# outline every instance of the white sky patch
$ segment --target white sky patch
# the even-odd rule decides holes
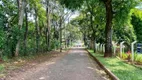
[[[136,7],[137,9],[141,9],[142,11],[142,2],[140,2]]]
[[[79,16],[79,12],[77,12],[71,16],[70,19],[73,19]]]
[[[30,21],[35,22],[34,17],[34,15],[30,13],[28,13],[28,21]]]
[[[2,5],[4,3],[0,0],[0,5]]]
[[[70,21],[79,16],[80,13],[77,11],[74,12],[73,11],[69,18],[69,22]],[[68,20],[66,20],[65,23],[68,23]]]

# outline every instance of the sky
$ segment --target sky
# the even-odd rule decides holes
[[[69,19],[69,21],[70,21],[79,16],[79,11],[73,11],[75,12],[71,12]],[[66,20],[65,23],[68,23],[68,20]]]
[[[75,18],[79,16],[79,12],[77,11],[69,18],[71,19]]]
[[[138,6],[135,7],[142,10],[142,1],[141,4],[140,2]]]

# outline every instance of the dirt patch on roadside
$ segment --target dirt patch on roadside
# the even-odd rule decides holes
[[[37,67],[38,65],[43,63],[46,62],[55,61],[61,58],[69,52],[67,51],[65,51],[61,53],[57,51],[50,51],[52,52],[42,53],[43,54],[39,53],[38,55],[28,58],[21,58],[8,62],[1,63],[5,66],[4,69],[5,67],[4,71],[0,72],[0,80],[9,80],[10,77],[16,76],[23,73],[24,72],[28,71],[33,68]]]

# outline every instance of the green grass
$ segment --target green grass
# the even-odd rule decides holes
[[[120,80],[142,80],[142,70],[131,65],[127,64],[115,57],[111,58],[104,58],[102,54],[97,53],[93,53],[93,51],[94,50],[87,50],[92,54],[94,55],[92,56],[95,56],[104,66],[105,64],[105,67],[109,69],[110,71],[111,69],[111,72],[115,74]]]

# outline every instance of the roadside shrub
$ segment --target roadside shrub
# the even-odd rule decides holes
[[[55,39],[51,41],[51,50],[56,49],[58,49],[60,44],[61,43],[57,40]]]
[[[128,54],[124,53],[122,53],[122,59],[126,60],[127,58],[128,60]]]
[[[136,62],[138,62],[142,63],[142,54],[137,54],[136,58],[135,59]]]
[[[135,62],[138,55],[135,51],[134,56],[134,60]]]
[[[132,56],[132,55],[129,51],[126,53],[122,53],[122,59],[130,61]]]
[[[0,60],[3,56],[2,52],[3,54],[3,52],[5,40],[5,35],[4,31],[1,30],[1,27],[0,30]]]

